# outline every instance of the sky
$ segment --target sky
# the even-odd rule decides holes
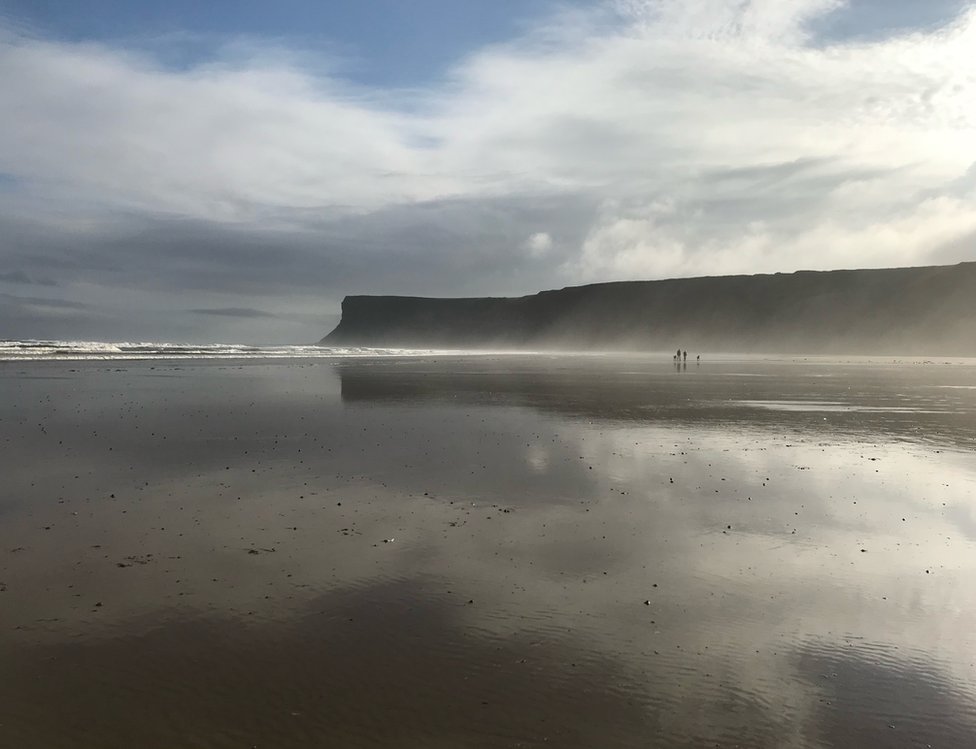
[[[599,281],[843,268],[912,266],[976,260],[976,3],[959,0],[686,0],[279,0],[275,2],[0,0],[0,338],[300,343],[318,340],[334,326],[345,294],[504,296]]]

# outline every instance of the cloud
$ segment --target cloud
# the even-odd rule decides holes
[[[700,39],[721,40],[757,39],[798,43],[805,41],[809,37],[808,22],[845,6],[843,0],[748,0],[733,2],[726,0],[699,0],[695,2],[681,2],[677,0],[616,0],[614,4],[620,13],[632,19],[640,30],[656,33],[663,29],[680,36]]]
[[[51,286],[56,285],[54,281],[44,278],[39,278],[33,277],[21,270],[9,271],[11,272],[0,273],[0,283],[16,284],[21,285],[30,285]]]
[[[0,300],[9,303],[50,310],[70,310],[75,311],[89,309],[90,305],[72,301],[53,298],[22,296],[4,293],[0,293]]]
[[[205,315],[212,315],[237,318],[244,318],[248,319],[255,318],[273,318],[277,316],[261,310],[250,308],[205,308],[203,309],[193,309],[189,310],[192,314]]]
[[[19,337],[28,338],[57,338],[62,330],[67,330],[77,325],[93,324],[97,326],[100,321],[98,311],[88,304],[64,299],[17,295],[0,292],[0,337],[8,339]]]
[[[541,258],[546,256],[553,248],[553,241],[551,235],[547,232],[537,232],[529,236],[525,243],[525,247],[529,252],[530,256],[534,258]]]
[[[818,25],[852,11],[836,0],[621,0],[588,12],[563,10],[519,39],[472,52],[441,82],[410,92],[354,86],[273,46],[252,45],[184,69],[167,68],[150,54],[103,44],[56,42],[9,29],[0,33],[0,95],[8,115],[0,119],[0,171],[10,178],[0,197],[1,262],[33,278],[49,278],[77,300],[98,289],[154,290],[164,315],[166,294],[194,293],[194,308],[244,309],[258,293],[275,316],[314,314],[314,301],[332,311],[344,293],[501,294],[604,279],[920,264],[966,253],[976,228],[976,144],[975,11],[972,6],[937,25],[880,38],[834,41],[817,33]]]

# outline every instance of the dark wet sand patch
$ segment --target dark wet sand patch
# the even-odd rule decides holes
[[[640,695],[638,676],[616,663],[573,648],[571,636],[564,644],[531,634],[493,639],[466,629],[457,609],[474,605],[443,597],[413,581],[325,595],[288,622],[252,624],[236,619],[204,618],[198,620],[131,623],[122,634],[20,649],[3,654],[4,678],[0,693],[5,715],[0,730],[6,745],[22,747],[130,747],[485,746],[638,746],[638,737],[655,735],[654,712]]]

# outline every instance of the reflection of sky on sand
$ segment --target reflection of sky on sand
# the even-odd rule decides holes
[[[590,708],[618,745],[810,747],[827,746],[962,746],[976,728],[976,587],[976,473],[965,445],[976,425],[954,414],[912,440],[912,431],[868,413],[864,423],[817,426],[754,412],[754,420],[688,405],[683,383],[652,402],[652,417],[642,419],[631,385],[596,375],[485,374],[447,368],[421,374],[357,364],[340,369],[342,401],[325,367],[166,372],[173,386],[159,391],[149,370],[64,381],[56,410],[42,404],[52,384],[18,385],[20,401],[5,406],[3,426],[18,458],[10,481],[22,497],[0,505],[0,581],[6,583],[0,627],[8,643],[71,659],[80,656],[63,643],[82,642],[100,657],[119,657],[129,637],[145,644],[148,659],[193,641],[168,634],[182,627],[245,627],[226,653],[283,679],[260,655],[270,641],[282,642],[299,675],[302,647],[321,668],[378,679],[368,648],[388,658],[387,678],[443,702],[497,668],[486,689],[489,703],[506,703],[496,723],[535,736],[520,712],[547,711],[577,731],[563,745],[592,745],[593,735],[567,716],[586,713],[588,703],[573,698],[577,667],[603,702]],[[344,644],[350,663],[317,648],[322,636]],[[536,680],[512,669],[542,650]],[[161,654],[151,668],[171,679],[194,665],[168,666]],[[429,732],[463,731],[436,718],[416,718]],[[425,705],[390,696],[387,708],[422,713]],[[398,652],[432,652],[434,672]],[[336,628],[349,616],[361,623],[362,639]],[[197,654],[219,674],[240,675],[224,662]],[[329,627],[308,624],[314,611],[329,613]],[[315,676],[297,680],[336,698]],[[901,383],[890,394],[873,390],[871,398],[898,399]],[[540,694],[556,683],[555,703]],[[506,665],[490,666],[492,647]],[[509,684],[518,700],[499,698]]]
[[[799,362],[754,360],[712,363],[678,370],[650,359],[631,358],[622,364],[611,358],[552,358],[499,360],[485,359],[456,362],[344,362],[337,365],[341,377],[343,401],[349,404],[380,404],[416,402],[485,403],[529,406],[541,412],[594,420],[718,426],[734,429],[804,431],[806,438],[842,434],[855,439],[941,443],[947,446],[972,448],[976,443],[972,428],[976,413],[976,398],[969,387],[976,378],[976,365],[970,360],[949,366],[896,365],[867,362],[860,365],[834,361]],[[832,405],[826,414],[825,407],[803,408],[812,403]]]
[[[802,411],[830,413],[855,412],[869,413],[930,414],[951,414],[955,412],[947,409],[936,410],[912,407],[853,405],[835,402],[815,401],[735,401],[734,403],[743,407],[798,412]]]

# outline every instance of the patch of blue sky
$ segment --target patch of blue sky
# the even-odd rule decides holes
[[[526,29],[543,21],[559,6],[587,7],[599,4],[593,0],[284,0],[272,3],[253,0],[149,0],[142,2],[121,0],[0,0],[0,14],[17,25],[26,24],[43,34],[69,41],[96,41],[147,49],[162,65],[180,70],[212,59],[216,48],[235,38],[259,39],[284,48],[292,46],[304,57],[316,53],[341,61],[341,75],[356,83],[373,86],[410,87],[436,80],[473,51],[517,37]]]
[[[849,0],[836,10],[814,20],[810,27],[818,41],[828,43],[835,42],[879,40],[900,34],[933,29],[948,24],[967,8],[976,5],[973,0],[872,0]]]

